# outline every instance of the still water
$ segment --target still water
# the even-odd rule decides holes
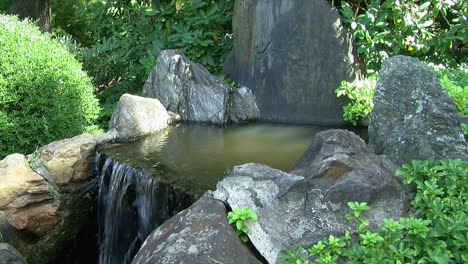
[[[265,164],[271,167],[287,171],[291,169],[310,144],[312,136],[328,127],[254,123],[246,125],[233,125],[224,127],[200,124],[182,124],[168,128],[154,135],[129,143],[124,143],[111,146],[104,152],[108,155],[135,168],[142,168],[147,175],[159,177],[163,181],[170,184],[174,184],[183,189],[199,194],[209,189],[215,189],[216,183],[222,179],[226,170],[233,166],[252,162]]]

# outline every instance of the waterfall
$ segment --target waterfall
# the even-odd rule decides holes
[[[196,198],[192,195],[187,193],[172,185],[164,183],[156,176],[149,176],[141,169],[136,169],[117,161],[99,151],[96,156],[96,171],[100,180],[98,198],[98,222],[99,264],[129,263],[137,252],[148,235],[158,226],[175,214],[191,205]]]

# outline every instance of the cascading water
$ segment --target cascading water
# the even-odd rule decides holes
[[[98,152],[96,156],[97,175],[100,179],[98,199],[98,208],[99,232],[98,236],[99,244],[99,264],[129,263],[151,231],[175,214],[191,205],[196,197],[180,190],[176,187],[163,183],[156,177],[149,177],[140,169],[135,169],[108,157],[103,153]]]

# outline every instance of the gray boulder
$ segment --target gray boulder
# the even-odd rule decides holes
[[[240,121],[253,120],[257,119],[259,115],[259,111],[258,107],[256,103],[256,99],[254,95],[251,90],[246,87],[240,87],[235,89],[230,96],[229,101],[229,121],[236,123]]]
[[[235,37],[232,54],[228,58],[224,66],[224,71],[230,75],[237,84],[251,88],[256,97],[260,112],[259,119],[275,121],[333,124],[343,124],[342,115],[342,108],[346,101],[341,98],[337,99],[334,91],[340,84],[342,80],[353,81],[356,75],[357,61],[353,55],[351,39],[343,27],[339,13],[326,0],[284,0],[280,1],[262,0],[240,0],[235,2],[233,21],[233,29]]]
[[[399,165],[415,160],[426,159],[430,157],[441,158],[458,158],[467,159],[466,141],[460,128],[459,117],[456,107],[451,99],[442,87],[435,73],[416,59],[404,56],[397,56],[386,60],[383,64],[376,87],[374,98],[374,109],[371,114],[371,119],[369,127],[369,147],[377,154],[384,154],[395,163]]]
[[[347,201],[367,202],[371,209],[366,215],[370,221],[371,227],[374,228],[383,222],[383,218],[397,218],[406,214],[408,207],[405,191],[401,185],[384,166],[380,158],[367,150],[364,142],[351,132],[339,130],[328,130],[315,135],[311,147],[296,165],[290,174],[258,164],[246,164],[234,167],[217,186],[214,197],[223,201],[232,208],[245,207],[251,208],[258,214],[258,221],[248,224],[250,231],[248,235],[254,245],[270,264],[276,262],[280,250],[291,249],[301,246],[309,246],[331,235],[342,235],[351,223],[343,216],[349,212]]]
[[[228,223],[226,218],[227,214],[224,204],[219,201],[213,199],[211,193],[207,192],[200,199],[189,208],[181,212],[164,223],[150,234],[133,260],[133,264],[177,264],[181,263],[200,264],[210,263],[239,264],[261,263],[240,240],[233,229]]]
[[[323,201],[337,213],[337,217],[343,216],[348,210],[347,201],[354,201],[365,202],[370,206],[369,217],[370,223],[375,227],[385,218],[391,218],[402,215],[410,208],[407,199],[404,187],[388,168],[393,168],[388,163],[389,161],[376,155],[367,149],[365,142],[358,136],[348,130],[326,130],[315,135],[309,148],[293,168],[291,173],[305,177],[309,188],[322,190]]]
[[[259,218],[256,222],[250,222],[246,224],[249,229],[248,237],[261,255],[270,263],[276,263],[278,255],[281,250],[293,248],[318,241],[328,234],[339,234],[344,232],[344,228],[338,221],[332,211],[328,209],[322,201],[322,195],[320,190],[303,188],[305,186],[303,177],[287,173],[259,164],[244,164],[233,168],[217,186],[214,197],[228,204],[232,209],[245,207],[253,209]]]
[[[230,86],[223,82],[218,78],[208,72],[204,67],[189,60],[180,52],[175,50],[164,50],[160,54],[157,60],[157,64],[149,76],[143,88],[142,96],[159,99],[166,108],[169,111],[179,114],[183,121],[187,121],[206,122],[216,124],[224,124],[227,120],[227,113],[226,108],[229,96]]]
[[[112,115],[109,126],[109,130],[108,134],[111,134],[113,138],[124,139],[130,139],[135,138],[149,134],[154,133],[167,127],[170,119],[170,116],[162,104],[156,99],[146,98],[127,94],[123,94],[119,100],[116,111]]]
[[[0,243],[0,264],[27,264],[27,263],[22,256],[15,248],[10,245],[6,243]]]

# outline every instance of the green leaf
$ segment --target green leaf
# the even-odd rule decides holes
[[[341,5],[342,7],[341,12],[344,17],[348,19],[352,19],[354,15],[354,14],[350,6],[347,2],[343,1],[342,0]]]
[[[240,237],[241,241],[245,243],[249,241],[249,239],[247,235],[243,234],[241,234]]]
[[[243,232],[247,234],[249,230],[247,226],[244,225],[242,228],[242,232]]]
[[[242,230],[243,226],[243,221],[242,220],[238,220],[236,223],[236,226],[237,230]]]
[[[428,1],[426,2],[421,5],[420,6],[420,11],[422,11],[426,9],[430,6],[431,2],[432,1]]]

